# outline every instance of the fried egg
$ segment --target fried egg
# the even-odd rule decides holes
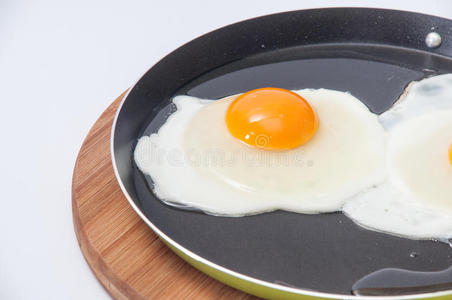
[[[435,239],[446,241],[452,237],[452,73],[429,78],[410,84],[404,93],[393,107],[379,117],[380,122],[386,129],[388,133],[386,163],[387,174],[386,179],[382,184],[363,192],[346,202],[343,209],[344,213],[359,224],[368,228],[405,237],[419,239]]]
[[[346,200],[361,192],[384,181],[385,175],[385,132],[378,119],[361,101],[348,93],[324,89],[315,90],[307,89],[292,92],[279,89],[266,89],[214,101],[179,95],[172,100],[177,109],[155,135],[140,137],[134,154],[136,163],[142,172],[151,176],[156,196],[168,203],[175,203],[199,209],[210,214],[226,216],[240,216],[261,213],[279,209],[302,213],[320,213],[340,211]]]

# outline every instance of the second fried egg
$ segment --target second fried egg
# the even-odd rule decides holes
[[[386,156],[387,177],[383,183],[365,191],[347,202],[343,208],[344,213],[361,225],[371,229],[405,237],[417,239],[435,239],[448,242],[452,237],[452,74],[445,74],[424,79],[418,82],[412,82],[407,88],[405,92],[393,106],[379,117],[380,122],[385,128],[388,133]]]

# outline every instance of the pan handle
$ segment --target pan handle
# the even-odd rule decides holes
[[[421,293],[427,293],[448,290],[452,289],[452,266],[445,270],[436,272],[422,272],[393,268],[382,269],[365,276],[356,282],[352,287],[352,292],[354,295],[365,296],[390,296],[411,295]]]

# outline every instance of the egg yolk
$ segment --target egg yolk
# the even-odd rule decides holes
[[[449,154],[449,161],[452,166],[452,143],[449,147],[449,152],[448,150]]]
[[[308,102],[298,94],[288,90],[277,88],[259,88],[261,89],[252,90],[237,97],[230,105],[226,114],[226,122],[229,132],[236,138],[251,146],[267,150],[282,150],[295,148],[308,142],[314,135],[318,128],[318,119],[315,112]]]

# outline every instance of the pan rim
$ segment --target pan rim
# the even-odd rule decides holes
[[[193,260],[222,273],[226,274],[244,281],[279,291],[302,296],[307,296],[328,299],[359,300],[397,300],[434,298],[452,295],[452,290],[448,290],[435,292],[398,296],[361,296],[340,294],[321,292],[305,289],[290,287],[255,278],[224,267],[204,258],[184,247],[169,237],[147,218],[131,197],[121,179],[116,162],[114,147],[115,143],[115,133],[118,119],[125,102],[126,102],[130,93],[143,78],[158,62],[146,70],[127,91],[120,103],[117,109],[112,123],[110,139],[110,152],[114,173],[117,181],[123,194],[131,206],[141,219],[168,245],[176,249]],[[249,19],[239,21],[216,29],[200,36],[208,35],[219,29],[256,19],[292,12],[301,11],[311,11],[342,9],[359,9],[373,11],[400,12],[406,14],[428,16],[441,19],[446,19],[441,17],[404,10],[398,10],[364,7],[333,7],[329,8],[319,8],[280,12],[273,14],[269,14]],[[190,41],[177,48],[178,49],[192,42]],[[434,55],[444,55],[439,53],[431,53]],[[414,49],[420,51],[419,49]]]

